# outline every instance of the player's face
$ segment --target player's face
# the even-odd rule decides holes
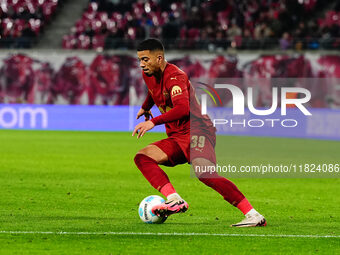
[[[137,52],[139,63],[140,61],[140,66],[145,74],[148,76],[152,76],[153,75],[160,70],[160,66],[162,58],[162,57],[161,53],[157,51],[151,52],[148,50],[144,50],[146,51],[139,51]]]

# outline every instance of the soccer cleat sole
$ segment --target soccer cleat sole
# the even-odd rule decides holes
[[[267,226],[267,223],[265,219],[262,219],[259,223],[255,224],[256,223],[250,224],[252,223],[246,224],[234,224],[230,226],[232,227],[263,227]]]
[[[156,209],[154,210],[154,214],[158,215],[156,216],[167,217],[173,214],[178,213],[183,213],[187,211],[188,209],[188,207],[184,206],[178,210],[175,211],[169,210],[165,207],[166,208],[162,208]]]

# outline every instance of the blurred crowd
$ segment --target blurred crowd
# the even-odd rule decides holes
[[[182,49],[226,49],[230,47],[241,49],[266,49],[279,47],[283,49],[294,48],[298,49],[339,48],[340,26],[340,3],[336,1],[308,0],[208,0],[200,1],[190,0],[186,1],[170,0],[91,0],[87,8],[71,30],[70,34],[63,37],[63,47],[69,49],[101,49],[134,48],[136,41],[149,37],[162,38],[167,48]]]
[[[44,28],[50,21],[55,13],[59,4],[63,2],[63,0],[0,0],[0,48],[30,48],[35,41],[36,37],[39,36]]]
[[[57,68],[52,62],[38,60],[22,54],[16,54],[3,59],[0,71],[0,103],[26,103],[49,104],[81,104],[118,105],[141,104],[145,98],[146,88],[141,75],[141,71],[135,58],[128,55],[110,55],[98,54],[87,64],[80,57],[72,56],[61,59],[63,63]],[[215,84],[220,78],[232,78],[234,83],[244,91],[250,85],[254,86],[255,107],[270,107],[272,102],[272,87],[281,86],[278,82],[280,78],[284,78],[282,85],[287,86],[305,87],[311,91],[312,97],[309,103],[309,107],[321,107],[340,108],[340,56],[333,55],[325,56],[320,56],[316,59],[309,59],[302,55],[295,56],[283,55],[272,55],[258,56],[241,64],[237,57],[220,55],[207,59],[188,56],[169,60],[177,65],[188,74],[194,86],[198,83]],[[227,105],[231,103],[231,95],[224,93],[222,101]]]
[[[340,2],[335,0],[326,1],[318,0],[188,0],[184,1],[174,0],[90,0],[87,7],[80,18],[71,29],[70,33],[63,37],[62,47],[68,49],[128,49],[135,48],[136,42],[147,37],[161,38],[165,43],[167,49],[197,49],[214,50],[231,48],[244,49],[270,49],[274,48],[289,49],[340,49]],[[0,48],[30,48],[39,37],[65,0],[0,0]]]

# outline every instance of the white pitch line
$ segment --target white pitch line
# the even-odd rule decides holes
[[[340,238],[340,235],[289,235],[281,234],[276,235],[272,234],[242,234],[220,233],[179,233],[175,232],[171,233],[161,232],[157,233],[147,232],[54,232],[46,231],[48,232],[40,231],[0,231],[0,234],[30,234],[53,235],[134,235],[141,236],[145,235],[154,236],[210,236],[233,237],[265,237],[288,238]]]

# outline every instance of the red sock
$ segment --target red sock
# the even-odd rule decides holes
[[[237,206],[238,209],[241,210],[244,215],[248,213],[251,209],[253,209],[252,205],[249,202],[245,197]]]
[[[164,171],[159,167],[157,162],[151,158],[143,154],[137,154],[134,159],[135,162],[137,166],[144,176],[154,188],[160,191],[164,196],[168,196],[168,195],[176,192],[170,182],[168,177]]]
[[[171,183],[170,182],[166,184],[160,189],[160,192],[166,197],[167,197],[172,194],[175,193],[176,193],[176,191]]]
[[[237,207],[240,202],[245,198],[244,196],[236,186],[236,185],[227,179],[218,175],[215,171],[214,173],[206,173],[200,176],[199,179],[201,181],[208,186],[212,188],[223,196],[223,198],[231,204]]]

